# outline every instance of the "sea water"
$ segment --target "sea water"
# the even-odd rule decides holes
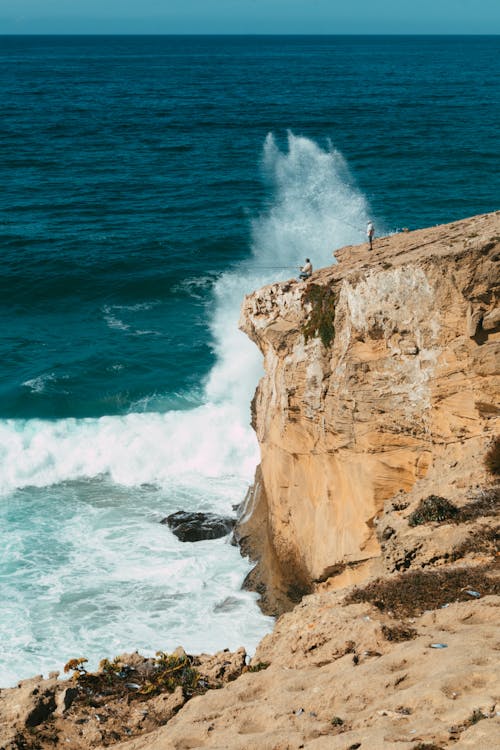
[[[273,623],[259,612],[255,595],[240,589],[250,565],[226,539],[181,544],[160,520],[180,509],[230,514],[244,496],[259,458],[248,406],[263,368],[259,351],[236,327],[243,296],[263,284],[293,276],[307,255],[316,268],[333,262],[332,251],[345,244],[363,242],[367,219],[373,219],[379,235],[402,227],[417,228],[499,208],[498,138],[500,75],[499,37],[1,37],[0,204],[1,284],[0,305],[0,685],[63,666],[68,659],[85,655],[94,668],[100,658],[136,649],[148,654],[182,645],[191,653],[244,645],[250,652]]]

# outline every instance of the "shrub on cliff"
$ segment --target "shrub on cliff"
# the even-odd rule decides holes
[[[459,512],[457,507],[446,498],[434,495],[431,495],[426,498],[421,500],[416,510],[410,514],[408,521],[410,526],[415,526],[430,522],[436,521],[440,522],[446,520],[454,518]]]
[[[97,672],[88,672],[84,665],[88,660],[84,658],[72,659],[64,666],[64,673],[73,672],[72,677],[82,697],[105,692],[110,695],[125,695],[129,701],[132,697],[139,699],[165,692],[172,693],[180,685],[186,699],[196,694],[202,694],[210,687],[207,681],[202,679],[198,671],[192,666],[192,658],[182,652],[170,654],[159,651],[154,659],[142,659],[143,664],[132,666],[124,663],[121,656],[110,662],[107,658],[101,661]]]
[[[482,596],[500,594],[500,580],[495,575],[495,564],[479,566],[464,566],[460,568],[410,571],[389,579],[379,578],[362,587],[356,587],[345,599],[346,604],[365,602],[369,602],[383,612],[391,612],[395,617],[404,618],[418,616],[426,610],[437,609],[448,603],[458,601],[470,601],[476,597],[478,593]]]
[[[334,321],[335,311],[335,299],[333,290],[328,286],[322,286],[311,283],[308,287],[303,299],[304,303],[308,303],[311,307],[308,317],[302,328],[302,332],[306,342],[311,338],[319,336],[324,346],[328,348],[333,340],[335,335]]]

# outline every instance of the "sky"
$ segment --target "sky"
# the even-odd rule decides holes
[[[243,34],[500,34],[500,0],[0,0],[0,34]]]

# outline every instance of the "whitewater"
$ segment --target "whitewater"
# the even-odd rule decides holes
[[[261,171],[271,198],[268,209],[252,221],[249,256],[216,278],[207,314],[215,363],[202,387],[201,403],[182,410],[138,412],[95,418],[0,420],[0,491],[1,495],[0,568],[4,593],[0,608],[0,686],[5,686],[33,674],[61,668],[67,659],[85,655],[93,668],[101,658],[137,649],[146,654],[182,646],[191,653],[244,646],[251,652],[273,622],[259,612],[255,595],[240,588],[250,565],[226,539],[182,545],[159,521],[175,510],[209,511],[228,515],[242,501],[259,460],[258,444],[249,423],[249,405],[263,368],[259,351],[237,328],[242,297],[269,282],[294,276],[307,255],[316,268],[333,263],[332,252],[343,245],[362,242],[369,213],[367,202],[356,186],[342,155],[331,144],[324,149],[311,140],[289,133],[286,148],[280,148],[271,133],[264,142]],[[105,308],[109,326],[119,327],[119,309]],[[45,388],[46,382],[31,381],[31,388]]]

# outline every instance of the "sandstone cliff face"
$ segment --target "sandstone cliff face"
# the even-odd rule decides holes
[[[260,518],[260,536],[266,528],[268,544],[261,552],[273,578],[263,576],[267,587],[281,581],[281,590],[292,594],[333,577],[336,587],[361,580],[381,567],[381,552],[376,527],[386,502],[401,493],[445,486],[450,497],[482,477],[481,458],[488,442],[499,430],[500,303],[499,299],[500,211],[444,226],[379,239],[370,253],[365,246],[343,248],[335,254],[338,263],[315,273],[308,284],[292,281],[270,285],[244,299],[240,325],[264,354],[265,375],[258,386],[253,405],[253,419],[261,449],[261,466],[247,512]],[[326,347],[318,335],[305,341],[304,330],[314,310],[306,298],[311,285],[332,289],[335,297],[334,340]],[[240,530],[241,537],[252,533],[252,522]]]
[[[262,448],[262,461],[238,526],[244,549],[261,557],[253,580],[269,610],[287,609],[309,589],[316,590],[278,619],[274,631],[263,639],[248,667],[244,650],[188,658],[180,648],[172,656],[189,661],[187,673],[164,663],[132,654],[122,655],[95,674],[67,682],[52,676],[24,681],[17,687],[0,691],[0,750],[101,750],[112,745],[117,750],[293,750],[391,750],[490,750],[498,745],[500,722],[498,674],[498,511],[500,503],[499,383],[500,311],[499,299],[500,215],[496,213],[437,228],[379,240],[370,255],[362,246],[337,252],[338,264],[315,273],[310,285],[293,282],[272,285],[245,299],[241,324],[264,352],[266,371],[253,403],[253,419]],[[318,337],[303,337],[314,310],[306,300],[310,288],[335,292],[334,339],[325,346]],[[484,454],[494,444],[496,463],[485,471]],[[200,673],[196,685],[189,668]]]

